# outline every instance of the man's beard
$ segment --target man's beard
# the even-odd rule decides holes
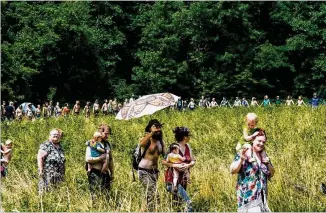
[[[154,140],[158,140],[161,141],[163,136],[161,131],[157,131],[159,132],[155,132],[152,137]]]

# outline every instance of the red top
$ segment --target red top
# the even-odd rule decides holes
[[[185,175],[185,172],[179,172],[179,175],[178,184],[181,184],[186,191],[187,182],[188,182],[189,175]],[[184,157],[187,159],[183,162],[189,164],[192,161],[190,153],[190,149],[187,143],[185,147],[185,151],[184,155],[179,149],[179,154]],[[168,183],[173,183],[173,169],[174,168],[170,167],[165,171],[165,182]],[[189,168],[187,171],[188,172],[190,172]]]

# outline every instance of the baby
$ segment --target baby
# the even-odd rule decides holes
[[[12,153],[12,142],[11,140],[7,140],[5,143],[5,145],[3,144],[1,144],[1,161],[0,159],[1,165],[1,177],[5,177],[7,174],[7,168],[8,164],[11,159]]]
[[[170,151],[168,155],[167,156],[167,162],[175,164],[183,164],[181,163],[187,159],[179,154],[179,145],[176,143],[172,143],[170,146]],[[177,183],[179,176],[179,171],[175,168],[173,168],[173,191],[177,191]]]
[[[8,164],[11,158],[12,152],[12,141],[10,140],[6,140],[5,145],[3,144],[1,144],[1,164],[6,165]]]
[[[246,124],[243,129],[243,136],[239,141],[236,147],[237,152],[241,152],[241,150],[246,149],[245,155],[248,161],[250,162],[254,162],[255,160],[252,155],[252,147],[251,143],[259,133],[259,130],[263,130],[262,129],[257,127],[258,120],[258,116],[254,113],[248,113],[245,118],[245,122]],[[268,163],[269,161],[268,157],[267,156],[265,150],[263,150],[261,155],[262,157],[262,162],[264,163]]]
[[[89,141],[87,141],[86,145],[90,146],[91,150],[91,157],[98,157],[102,155],[102,154],[106,154],[107,150],[105,150],[104,145],[102,142],[102,137],[103,137],[102,133],[98,132],[95,132],[93,135],[93,139]],[[107,167],[107,160],[105,159],[103,160],[102,173]],[[88,167],[87,171],[88,173],[91,171],[92,167],[91,163],[88,163],[87,166]]]

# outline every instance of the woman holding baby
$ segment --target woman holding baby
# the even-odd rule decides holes
[[[176,194],[177,196],[174,198],[181,198],[186,205],[186,211],[191,212],[193,211],[191,204],[191,201],[189,197],[186,192],[187,186],[190,180],[190,168],[194,166],[196,161],[191,148],[189,144],[190,138],[190,130],[186,127],[176,127],[173,131],[175,135],[176,143],[171,144],[170,149],[170,153],[167,158],[168,159],[163,160],[163,165],[168,167],[165,173],[165,178],[166,186],[168,191]],[[176,154],[180,155],[179,160],[180,158],[180,163],[173,163],[169,161],[169,155],[171,154],[176,157]],[[176,181],[174,177],[177,173],[178,176]],[[175,151],[178,150],[178,153]]]

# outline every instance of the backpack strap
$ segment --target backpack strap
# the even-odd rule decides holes
[[[141,159],[144,158],[144,157],[146,153],[146,152],[150,146],[150,142],[146,144],[144,151],[141,156]],[[141,150],[141,147],[140,148]]]

